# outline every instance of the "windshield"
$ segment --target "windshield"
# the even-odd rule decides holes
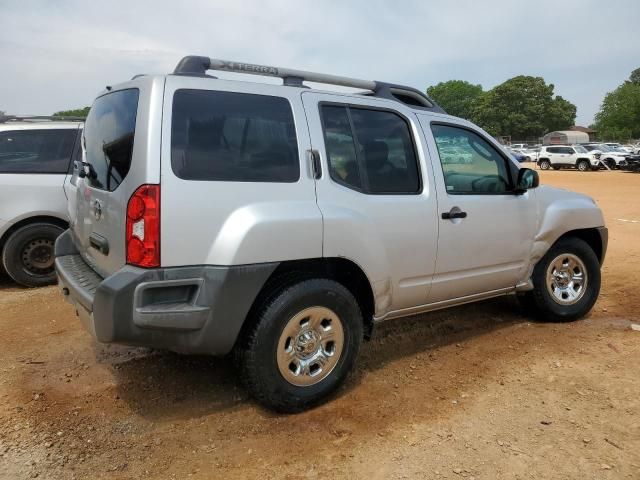
[[[577,145],[573,147],[577,153],[586,153],[588,152],[587,149],[582,146],[578,145]]]
[[[608,146],[604,144],[600,144],[602,145],[595,145],[594,147],[598,150],[602,152],[610,152],[611,150],[612,149]]]
[[[100,97],[95,101],[85,123],[83,144],[85,157],[90,174],[86,177],[89,184],[95,188],[112,191],[118,187],[129,171],[132,155],[139,93],[139,89],[127,89],[113,92]]]

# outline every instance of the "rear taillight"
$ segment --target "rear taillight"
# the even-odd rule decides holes
[[[128,264],[147,268],[160,266],[160,185],[141,185],[134,193],[129,200],[127,207],[126,234],[126,255]]]

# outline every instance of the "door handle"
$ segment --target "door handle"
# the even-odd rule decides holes
[[[467,217],[467,212],[452,209],[451,211],[447,212],[443,212],[441,215],[442,219],[448,220],[455,219],[462,219]]]
[[[318,179],[322,177],[322,172],[319,152],[314,149],[310,149],[307,151],[310,159],[313,172],[314,179]]]

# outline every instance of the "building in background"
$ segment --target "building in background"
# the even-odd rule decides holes
[[[596,137],[597,131],[591,128],[574,125],[568,129],[572,131],[582,132],[587,134],[590,142],[596,141]]]
[[[590,136],[586,133],[581,131],[567,130],[562,131],[556,131],[550,132],[543,136],[542,141],[542,145],[567,144],[571,144],[586,143],[590,141]]]

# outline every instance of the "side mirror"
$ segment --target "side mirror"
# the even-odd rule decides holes
[[[529,189],[535,188],[539,186],[539,176],[537,171],[527,168],[520,168],[518,174],[515,191],[516,194],[523,194]]]

